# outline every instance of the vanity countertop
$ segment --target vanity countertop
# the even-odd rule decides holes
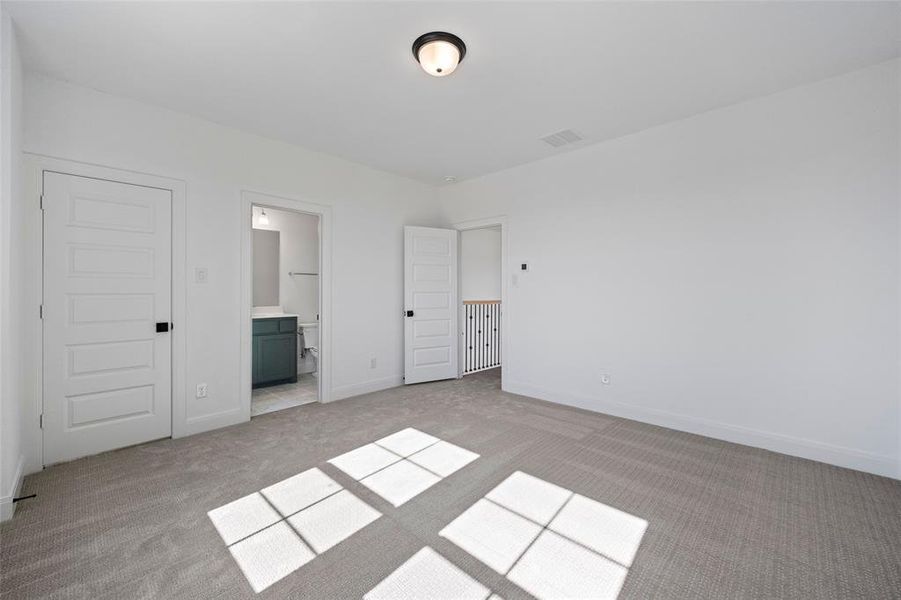
[[[267,319],[278,318],[299,318],[299,315],[291,313],[261,313],[259,314],[253,314],[252,317],[253,320]]]

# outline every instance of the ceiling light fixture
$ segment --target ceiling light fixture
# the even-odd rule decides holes
[[[424,34],[415,40],[412,47],[413,55],[420,64],[424,71],[433,76],[442,77],[453,73],[466,54],[466,47],[464,42],[457,36],[450,33],[437,31]]]
[[[259,216],[258,223],[261,225],[269,225],[269,218],[264,209],[261,210],[261,215]]]

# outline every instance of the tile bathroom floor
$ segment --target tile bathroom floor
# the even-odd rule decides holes
[[[318,398],[318,380],[310,374],[298,375],[298,382],[253,389],[252,394],[251,415],[252,417],[302,405],[316,402]]]

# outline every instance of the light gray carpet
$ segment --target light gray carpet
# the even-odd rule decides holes
[[[316,466],[384,516],[261,593],[260,598],[359,598],[424,546],[429,546],[507,600],[530,596],[437,533],[514,471],[521,470],[647,520],[649,525],[619,598],[901,598],[901,482],[661,428],[550,404],[500,392],[496,371],[451,381],[395,389],[325,405],[313,404],[263,416],[243,425],[178,440],[165,440],[55,466],[26,479],[24,491],[39,496],[20,505],[13,520],[0,528],[0,593],[5,598],[243,598],[255,596],[207,516],[207,511]],[[405,427],[414,427],[481,454],[480,458],[397,509],[325,461]]]

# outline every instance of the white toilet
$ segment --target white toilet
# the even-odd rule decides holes
[[[319,322],[309,322],[307,323],[299,323],[298,328],[298,333],[302,343],[298,353],[298,368],[299,372],[311,372],[308,370],[304,370],[307,355],[312,357],[312,375],[316,377],[318,373],[319,341]]]

